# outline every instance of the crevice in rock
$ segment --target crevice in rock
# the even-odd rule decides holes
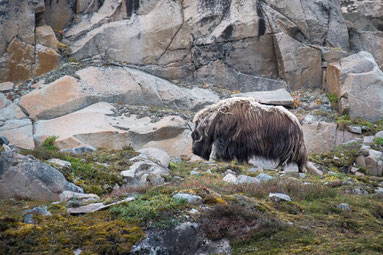
[[[183,3],[184,0],[180,1],[181,7],[182,23],[176,31],[172,38],[171,39],[169,43],[162,54],[157,58],[156,59],[157,63],[162,57],[168,50],[172,44],[175,38],[178,34],[182,28],[185,22],[184,10]]]

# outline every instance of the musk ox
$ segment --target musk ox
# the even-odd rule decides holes
[[[301,172],[306,162],[306,149],[301,125],[296,117],[282,106],[275,106],[263,105],[250,98],[242,98],[238,97],[224,100],[203,109],[196,114],[193,120],[195,128],[192,134],[193,143],[192,148],[193,153],[207,160],[212,159],[227,161],[236,160],[243,163],[249,161],[252,157],[260,156],[267,159],[278,160],[281,167],[289,163],[296,163]]]

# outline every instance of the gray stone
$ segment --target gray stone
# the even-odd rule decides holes
[[[370,53],[363,51],[342,59],[337,63],[333,63],[329,65],[326,71],[326,82],[325,87],[329,92],[336,93],[339,98],[344,97],[348,99],[350,107],[349,110],[349,114],[352,119],[360,117],[369,121],[377,121],[382,119],[383,113],[383,73],[379,68],[373,57]]]
[[[257,182],[256,180],[257,183],[261,183],[272,180],[275,178],[271,176],[263,173],[260,173],[256,178]]]
[[[381,187],[376,188],[374,191],[376,194],[383,194],[383,188]]]
[[[27,214],[24,218],[23,222],[27,224],[35,224],[35,221],[33,217],[33,214]]]
[[[190,172],[190,175],[193,175],[200,176],[201,174],[199,171],[193,170]]]
[[[262,157],[254,157],[249,160],[249,164],[251,164],[257,167],[267,170],[272,170],[276,168],[279,164],[280,163],[275,160],[272,160],[266,159]]]
[[[137,186],[142,186],[146,185],[150,183],[153,185],[159,185],[164,183],[163,177],[170,175],[170,170],[159,165],[149,160],[139,161],[134,163],[129,169],[121,172],[121,175],[124,176],[124,180],[128,185]]]
[[[304,135],[306,148],[308,153],[319,153],[328,152],[332,150],[336,147],[337,133],[337,126],[335,123],[323,122],[308,124],[303,124],[302,127]]]
[[[133,197],[128,197],[126,199],[112,203],[106,205],[102,203],[93,203],[88,205],[76,207],[74,208],[67,208],[67,213],[72,214],[80,214],[91,213],[109,208],[109,207],[123,203],[135,200],[135,198]]]
[[[31,209],[25,210],[23,213],[23,215],[32,214],[37,214],[45,216],[51,216],[52,214],[47,210],[47,206],[38,206],[36,207],[35,207]]]
[[[133,254],[147,255],[152,254],[173,254],[186,255],[193,254],[197,255],[216,254],[231,254],[231,248],[229,240],[225,239],[213,241],[206,238],[206,235],[197,223],[188,222],[184,222],[174,228],[159,230],[150,230],[146,232],[146,238],[132,247],[131,252]]]
[[[202,197],[196,195],[184,193],[178,193],[174,195],[173,194],[173,198],[178,199],[182,199],[186,200],[188,204],[194,205],[198,205],[202,204]]]
[[[100,197],[94,194],[87,194],[75,192],[69,191],[63,191],[59,196],[60,201],[65,202],[71,200],[90,201],[96,201],[100,200]]]
[[[242,93],[232,95],[232,97],[248,97],[253,98],[258,102],[263,104],[274,105],[280,105],[285,106],[292,107],[294,99],[286,89],[277,89],[279,90],[265,91],[261,91]]]
[[[375,176],[379,175],[378,174],[377,160],[373,157],[369,156],[368,157],[367,156],[365,160],[366,162],[366,166],[368,174]]]
[[[72,149],[72,153],[75,154],[79,154],[88,153],[92,152],[97,151],[97,148],[93,146],[87,145],[88,146],[83,146],[77,147]]]
[[[299,171],[298,165],[295,163],[290,163],[288,164],[283,167],[283,171],[287,173],[298,173]]]
[[[179,156],[175,156],[170,159],[170,160],[172,163],[179,164],[182,162],[182,158]]]
[[[269,197],[272,201],[277,202],[282,201],[286,201],[290,202],[291,200],[291,199],[288,195],[281,193],[269,193]]]
[[[316,167],[312,162],[307,162],[306,168],[307,168],[308,173],[315,175],[323,175],[323,172]]]
[[[4,92],[12,90],[14,86],[14,83],[12,82],[2,82],[4,83],[0,83],[0,92]]]
[[[52,164],[61,169],[65,171],[70,171],[68,172],[72,171],[72,166],[70,162],[55,158],[54,158],[47,160],[47,162]]]
[[[336,207],[343,211],[351,211],[351,210],[348,204],[346,203],[341,203]]]
[[[376,137],[372,136],[365,136],[363,139],[363,144],[369,145],[373,143],[374,143],[374,138]]]
[[[259,183],[259,180],[255,177],[248,176],[244,175],[239,175],[236,180],[235,184],[248,184]]]
[[[349,126],[350,130],[349,131],[353,133],[360,134],[362,134],[362,128],[359,126]]]
[[[0,156],[3,159],[0,173],[0,198],[2,199],[15,197],[20,198],[47,201],[52,200],[56,200],[59,198],[59,194],[66,190],[78,192],[83,192],[83,189],[67,181],[61,172],[51,166],[37,160],[32,155],[25,156],[10,152],[8,153],[2,152]]]
[[[231,183],[235,184],[237,181],[237,177],[233,174],[229,173],[228,175],[227,173],[223,179],[223,181],[230,183]]]
[[[145,155],[151,159],[151,160],[154,159],[154,160],[159,162],[159,164],[163,167],[168,168],[170,163],[170,156],[164,151],[160,149],[154,148],[144,148],[136,151]]]
[[[0,136],[0,145],[4,145],[2,144],[8,145],[9,144],[9,140],[4,136]]]
[[[380,131],[376,133],[375,136],[376,137],[378,137],[383,138],[383,131]]]
[[[369,151],[369,156],[373,157],[377,162],[379,159],[382,159],[383,154],[382,152],[371,149]]]

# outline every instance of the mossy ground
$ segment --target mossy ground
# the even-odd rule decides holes
[[[108,210],[79,216],[71,216],[66,213],[65,205],[45,203],[54,216],[35,216],[36,223],[31,225],[22,223],[22,211],[43,203],[34,201],[6,200],[0,202],[0,249],[8,254],[70,254],[79,247],[85,254],[127,254],[132,244],[142,239],[146,228],[170,228],[183,221],[197,221],[210,239],[216,240],[227,237],[231,241],[233,254],[383,254],[383,198],[372,191],[383,181],[383,178],[367,176],[359,177],[339,172],[320,176],[312,176],[308,174],[303,179],[295,175],[281,177],[277,171],[264,171],[276,179],[267,183],[234,185],[222,181],[223,173],[229,169],[236,173],[255,176],[259,173],[249,173],[249,166],[232,163],[190,162],[171,163],[172,176],[168,178],[165,185],[158,187],[125,188],[113,191],[109,186],[119,183],[119,179],[113,179],[119,172],[128,168],[130,164],[128,159],[137,154],[130,148],[118,151],[100,150],[96,152],[80,155],[71,155],[59,153],[54,149],[41,148],[30,153],[43,160],[54,157],[70,161],[74,168],[72,177],[74,181],[81,181],[84,188],[88,185],[99,187],[104,202],[117,200],[128,195],[135,195],[137,200],[115,206]],[[345,148],[340,148],[332,154],[315,155],[316,162],[329,169],[333,166],[339,169],[348,165],[349,159],[354,157],[358,149],[358,145],[352,144]],[[203,207],[188,205],[184,201],[174,199],[173,195],[179,192],[193,193],[203,198]],[[293,202],[272,202],[268,197],[269,192],[281,192],[289,195]],[[366,195],[356,195],[349,191],[354,188],[362,188],[370,193]],[[338,208],[339,203],[347,203],[351,210],[346,212]],[[198,170],[202,175],[190,175],[191,170]],[[197,209],[199,214],[188,214],[191,208]],[[333,160],[336,155],[340,155],[341,163]]]

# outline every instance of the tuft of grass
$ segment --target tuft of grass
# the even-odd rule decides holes
[[[334,105],[338,103],[338,101],[339,101],[337,96],[336,93],[328,93],[327,96],[330,101],[330,103]]]
[[[54,144],[55,141],[57,140],[58,136],[51,136],[49,137],[45,140],[42,142],[42,147],[44,150],[51,151],[58,151],[58,149]]]
[[[186,206],[186,201],[183,199],[174,199],[171,195],[167,194],[158,194],[154,195],[150,192],[146,193],[146,194],[137,196],[136,200],[121,204],[117,206],[114,206],[109,210],[112,215],[121,219],[129,221],[136,221],[145,223],[149,225],[153,225],[153,221],[162,222],[166,222],[170,223],[174,217],[175,214]]]

